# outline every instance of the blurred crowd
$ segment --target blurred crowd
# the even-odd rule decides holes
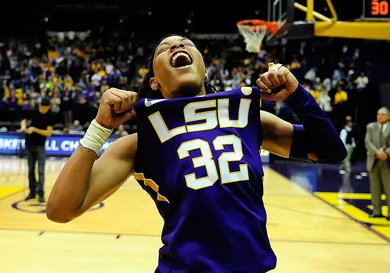
[[[32,41],[10,40],[0,45],[0,127],[2,131],[19,129],[21,113],[32,109],[38,105],[42,96],[49,96],[52,101],[52,110],[55,115],[55,133],[83,133],[96,114],[101,96],[108,88],[113,87],[136,91],[147,71],[147,61],[153,45],[129,41],[123,42],[112,39],[108,42],[76,39],[59,41],[55,38],[49,38],[45,41]],[[245,46],[241,39],[232,41],[220,40],[194,40],[204,57],[210,81],[221,91],[242,86],[254,85],[260,74],[267,70],[267,63],[271,61],[286,64],[311,93],[339,130],[344,126],[345,116],[349,115],[356,118],[363,94],[371,80],[364,68],[359,46],[352,44],[347,40],[322,38],[305,41],[292,41],[286,44],[263,46],[259,54],[250,54],[245,51]],[[263,108],[289,121],[294,121],[294,115],[283,102],[263,102]],[[124,135],[136,131],[135,121],[130,121],[116,129],[116,133]]]

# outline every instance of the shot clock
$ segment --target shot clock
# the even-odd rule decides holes
[[[363,18],[373,20],[388,20],[390,19],[389,8],[389,4],[390,0],[363,0]]]

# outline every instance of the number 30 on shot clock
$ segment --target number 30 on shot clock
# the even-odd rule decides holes
[[[364,12],[363,13],[363,17],[369,19],[388,19],[390,18],[389,11],[389,2],[390,0],[363,0],[363,8]]]

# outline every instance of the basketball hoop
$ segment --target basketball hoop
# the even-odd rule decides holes
[[[255,19],[249,19],[245,20],[242,20],[236,23],[240,34],[244,37],[244,40],[246,44],[246,51],[253,53],[259,53],[260,51],[261,45],[264,38],[267,33],[276,34],[278,26],[276,22],[271,22],[263,20]]]

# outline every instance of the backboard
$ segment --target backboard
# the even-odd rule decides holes
[[[275,34],[268,33],[264,40],[271,44],[283,38],[292,39],[306,39],[314,37],[334,37],[360,39],[390,40],[390,23],[389,19],[390,15],[388,0],[345,0],[341,1],[323,0],[268,0],[268,16],[267,21],[278,22],[278,30]],[[324,15],[325,10],[328,14]],[[316,8],[323,13],[318,12]],[[337,10],[342,13],[338,14]],[[302,18],[301,22],[298,18]],[[348,13],[348,18],[345,17]]]
[[[314,23],[305,21],[295,21],[296,19],[295,13],[296,13],[295,0],[268,0],[267,11],[267,21],[278,22],[278,31],[274,34],[268,33],[265,39],[268,43],[275,42],[281,38],[296,39],[301,39],[310,38],[314,36]]]

